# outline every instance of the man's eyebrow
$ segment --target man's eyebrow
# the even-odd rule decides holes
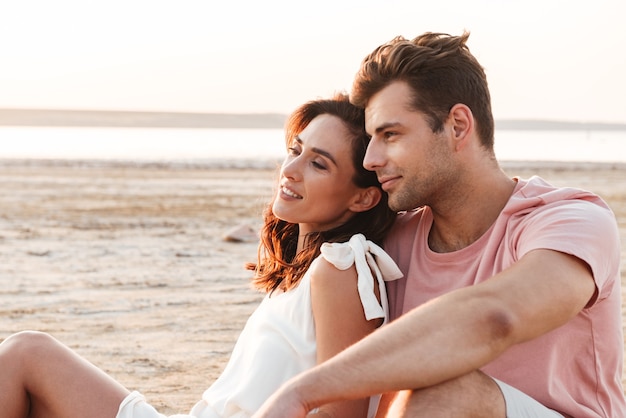
[[[375,132],[377,134],[387,129],[396,127],[401,126],[401,123],[399,122],[388,122],[376,127]]]
[[[337,167],[337,163],[334,157],[329,152],[322,149],[315,147],[311,147],[311,151],[315,153],[323,156],[327,158]],[[296,135],[294,139],[298,144],[302,145],[303,143],[302,139],[297,135]]]

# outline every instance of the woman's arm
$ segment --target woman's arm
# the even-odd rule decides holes
[[[325,361],[372,332],[383,323],[383,318],[366,321],[362,305],[357,288],[357,272],[354,266],[346,270],[339,270],[327,261],[320,258],[311,268],[311,295],[317,342],[317,360],[318,364]],[[320,409],[318,414],[310,414],[314,416],[327,416],[339,418],[366,417],[369,404],[369,398],[338,402],[325,405]]]

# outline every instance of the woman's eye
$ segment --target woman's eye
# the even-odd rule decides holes
[[[315,168],[323,170],[326,170],[326,166],[323,164],[319,162],[315,161],[313,161],[312,164]]]
[[[300,153],[299,149],[295,147],[289,147],[288,150],[288,154],[293,155],[299,155]]]

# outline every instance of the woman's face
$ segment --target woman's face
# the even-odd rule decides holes
[[[355,170],[352,161],[352,148],[349,131],[338,117],[325,114],[315,117],[300,134],[293,139],[281,168],[278,192],[273,204],[273,213],[279,218],[287,222],[299,224],[300,234],[328,230],[345,223],[354,213],[350,208],[358,198],[358,194],[363,190],[355,185],[352,180]]]

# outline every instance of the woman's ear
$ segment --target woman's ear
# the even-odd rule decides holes
[[[349,209],[354,212],[364,212],[372,208],[378,204],[382,196],[382,192],[377,186],[371,186],[364,189],[360,189],[360,190],[355,197],[355,199],[350,206]]]

